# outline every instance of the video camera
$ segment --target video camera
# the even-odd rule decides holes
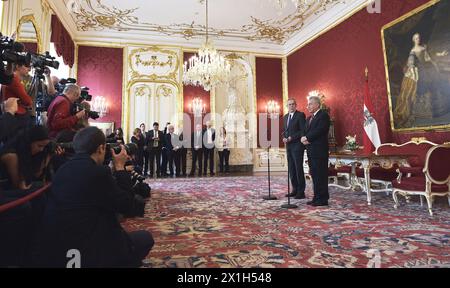
[[[40,54],[32,53],[31,56],[31,66],[35,69],[35,73],[40,77],[43,78],[43,75],[47,67],[58,69],[59,67],[59,62],[55,60],[55,58],[50,55],[48,51],[44,53],[46,54]]]
[[[20,43],[9,37],[3,36],[0,32],[0,57],[1,61],[6,61],[12,63],[31,63],[31,53],[24,52],[24,46]]]

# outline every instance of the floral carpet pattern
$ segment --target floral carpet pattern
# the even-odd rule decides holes
[[[267,178],[263,176],[244,177],[229,177],[174,179],[163,179],[149,182],[152,188],[152,196],[147,205],[145,217],[126,220],[123,224],[128,231],[144,229],[151,231],[155,240],[155,245],[144,261],[144,267],[219,267],[223,268],[254,267],[411,267],[450,267],[450,209],[446,200],[435,203],[434,216],[430,217],[425,206],[421,207],[418,201],[407,203],[401,198],[402,205],[395,211],[391,196],[384,193],[373,194],[372,206],[367,206],[365,192],[346,191],[336,188],[330,188],[330,207],[312,207],[305,204],[312,196],[312,189],[308,180],[306,193],[308,199],[290,200],[300,208],[284,209],[280,206],[287,202],[287,177],[273,176],[271,182],[272,192],[279,200],[266,201],[261,198],[268,194]]]

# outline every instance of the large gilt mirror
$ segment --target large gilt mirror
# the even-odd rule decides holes
[[[40,36],[40,31],[38,27],[37,23],[33,15],[24,15],[19,21],[17,28],[16,34],[17,34],[16,38],[18,42],[20,42],[24,44],[27,51],[34,53],[38,53],[42,52],[42,42]]]

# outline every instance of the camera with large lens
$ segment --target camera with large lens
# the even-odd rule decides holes
[[[73,114],[75,114],[80,111],[85,110],[88,117],[89,118],[94,119],[94,120],[99,118],[100,117],[99,113],[95,111],[91,111],[89,106],[85,106],[79,101],[78,101],[73,104],[74,112]]]
[[[55,58],[50,55],[48,51],[44,54],[34,54],[36,53],[31,54],[31,64],[35,69],[37,73],[43,74],[43,71],[44,73],[46,67],[57,69],[59,68],[59,62],[55,60]]]
[[[23,44],[14,41],[14,39],[4,36],[0,32],[0,57],[1,61],[6,61],[12,63],[30,63],[32,56],[30,53],[24,52],[24,48]]]

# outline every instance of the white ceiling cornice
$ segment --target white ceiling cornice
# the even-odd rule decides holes
[[[333,9],[328,11],[320,17],[320,21],[314,21],[305,25],[301,31],[295,35],[289,40],[285,43],[283,52],[286,56],[292,53],[312,40],[333,28],[344,21],[356,12],[362,9],[367,6],[367,0],[353,0],[347,5],[339,8],[342,9]]]
[[[201,5],[195,0],[157,0],[151,1],[131,0],[120,2],[124,0],[48,0],[51,7],[58,16],[76,43],[96,43],[103,42],[120,46],[135,45],[157,45],[174,46],[189,49],[197,49],[204,43],[204,29],[201,25],[202,21]],[[214,42],[214,46],[219,50],[234,51],[283,56],[288,55],[297,49],[336,25],[369,3],[369,0],[319,0],[324,2],[329,1],[339,1],[329,7],[321,4],[316,6],[315,10],[309,10],[304,14],[292,14],[297,10],[284,11],[282,15],[274,8],[268,10],[269,6],[259,7],[253,6],[253,2],[263,5],[274,5],[274,1],[264,0],[241,0],[245,8],[256,7],[249,14],[238,7],[226,4],[239,0],[217,0],[214,7],[212,21],[216,35],[211,36]],[[84,4],[86,8],[94,7],[91,14],[85,11],[76,17],[69,13],[68,5],[70,1]],[[251,15],[267,20],[258,20],[252,24],[253,34],[249,34],[243,30],[236,30],[236,27],[245,27],[245,19]],[[173,3],[184,9],[174,10],[175,14],[166,15],[144,13],[144,11],[166,11]],[[116,18],[114,13],[125,13],[122,11],[132,11],[122,17]],[[280,27],[278,23],[284,23],[285,19],[292,19],[285,25]],[[192,30],[183,23],[192,22]],[[157,25],[161,25],[161,33],[157,30]],[[94,5],[109,5],[110,9],[103,9],[107,6]],[[278,39],[288,39],[281,43]]]

